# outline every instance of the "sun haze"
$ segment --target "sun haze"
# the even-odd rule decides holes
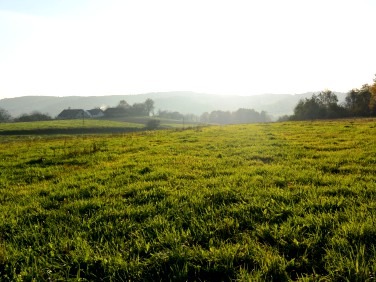
[[[134,94],[152,92],[186,90],[210,93],[247,95],[267,93],[300,93],[325,89],[346,92],[353,88],[372,81],[376,64],[374,29],[375,2],[370,0],[336,1],[311,0],[222,1],[204,0],[119,1],[111,0],[106,1],[72,0],[65,1],[37,0],[33,1],[17,0],[12,1],[0,0],[0,98],[30,95],[47,95],[56,96],[81,95]]]

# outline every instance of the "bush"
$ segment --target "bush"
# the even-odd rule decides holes
[[[29,114],[23,114],[14,121],[19,122],[26,122],[41,121],[45,121],[52,120],[52,118],[47,114],[43,114],[39,112],[36,111]]]
[[[152,120],[148,120],[145,126],[147,129],[152,130],[157,129],[160,125],[160,121],[155,119],[150,119]]]

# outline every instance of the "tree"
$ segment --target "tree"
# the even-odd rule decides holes
[[[152,119],[150,120],[148,120],[146,124],[147,125],[145,125],[148,130],[152,130],[157,129],[160,125],[160,120]]]
[[[0,122],[7,122],[11,120],[11,116],[8,111],[7,111],[4,109],[0,108]]]
[[[272,119],[271,118],[266,111],[261,111],[260,114],[260,121],[263,122],[271,122]]]
[[[310,98],[305,98],[304,100],[300,100],[294,109],[294,115],[292,116],[292,120],[299,120],[318,119],[323,118],[325,115],[325,109],[321,106],[321,102],[320,101],[315,94]]]
[[[175,112],[165,111],[158,110],[157,115],[158,117],[163,118],[179,120],[182,120],[184,117],[184,115],[176,111]]]
[[[136,116],[145,116],[147,115],[147,111],[145,103],[134,103],[130,109],[130,111],[131,115]]]
[[[154,101],[151,99],[147,99],[145,102],[141,103],[135,103],[132,105],[129,104],[124,100],[119,101],[118,105],[114,108],[109,108],[105,111],[105,115],[110,117],[114,117],[139,116],[150,116],[154,108]]]
[[[19,122],[24,122],[41,121],[45,121],[53,119],[47,114],[43,114],[37,111],[35,111],[29,114],[23,114],[14,121]]]
[[[208,112],[204,112],[200,117],[200,121],[204,123],[208,123],[209,121],[209,114]]]
[[[319,102],[323,107],[328,108],[331,106],[336,105],[337,105],[338,101],[337,95],[332,92],[332,91],[327,89],[321,92],[317,95],[317,98]]]
[[[149,115],[153,112],[154,108],[154,101],[152,99],[148,98],[148,100],[147,98],[145,102],[144,102],[146,110],[148,116],[151,116]]]
[[[234,123],[244,123],[259,122],[263,122],[268,121],[266,112],[262,111],[263,112],[259,113],[253,109],[251,109],[239,108],[238,110],[232,113],[232,119]]]
[[[324,90],[318,94],[314,94],[311,98],[307,98],[299,101],[294,110],[294,114],[291,118],[291,120],[321,119],[336,118],[344,117],[348,114],[345,108],[337,104],[338,100],[336,94],[329,90]]]
[[[217,111],[212,111],[209,115],[209,122],[214,123],[224,124],[228,124],[231,123],[231,112],[227,111],[215,110]]]
[[[120,108],[125,109],[129,109],[131,107],[125,100],[121,100],[118,105],[117,107]]]
[[[283,122],[291,120],[291,116],[287,115],[282,115],[284,116],[280,116],[277,121],[279,122]]]
[[[370,88],[371,88],[368,84],[364,84],[361,89],[353,89],[347,93],[347,95],[345,99],[345,105],[351,115],[356,116],[368,116],[371,114],[370,105],[372,104],[371,99],[372,93],[371,95]]]
[[[321,92],[317,95],[318,100],[321,106],[325,112],[325,116],[322,118],[339,118],[347,116],[347,112],[345,108],[342,106],[338,105],[338,99],[335,93],[328,89]]]
[[[373,116],[376,116],[376,74],[374,80],[374,83],[370,86],[369,90],[371,94],[369,106],[370,111]]]
[[[219,110],[208,113],[206,112],[202,114],[200,118],[201,122],[208,123],[229,124],[233,123],[234,124],[244,123],[261,122],[266,122],[270,121],[270,117],[263,111],[259,113],[253,109],[238,108],[238,110],[233,112],[227,111],[223,111]]]

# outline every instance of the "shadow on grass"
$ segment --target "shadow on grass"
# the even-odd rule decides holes
[[[108,128],[68,128],[64,129],[58,128],[40,129],[26,130],[12,130],[0,131],[0,135],[41,135],[70,134],[101,134],[116,133],[120,133],[137,132],[145,130],[145,128],[134,128],[114,127],[110,127]]]

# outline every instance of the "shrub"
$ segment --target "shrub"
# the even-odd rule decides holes
[[[160,125],[160,121],[155,119],[150,119],[152,120],[148,120],[145,126],[147,129],[152,130],[157,129]]]

